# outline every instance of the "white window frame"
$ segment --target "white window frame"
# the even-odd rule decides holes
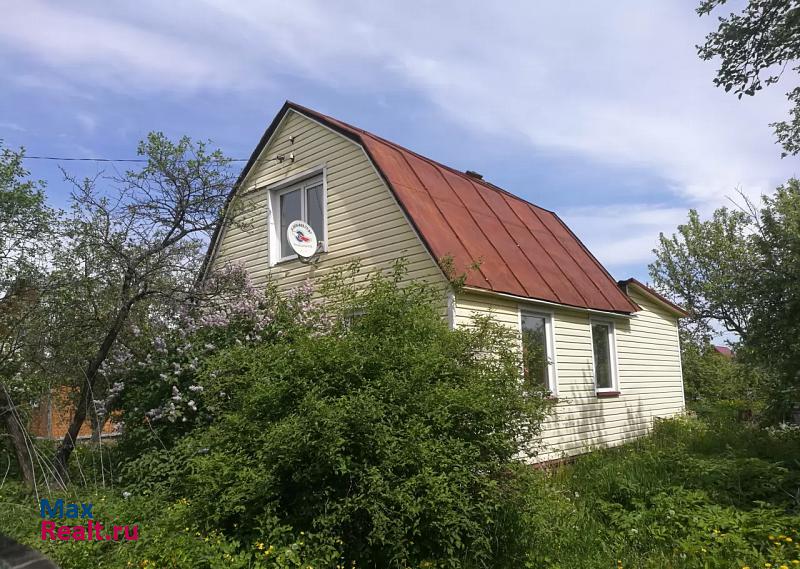
[[[618,363],[616,342],[615,323],[611,320],[590,318],[589,322],[590,344],[592,363],[592,377],[596,394],[610,393],[620,394],[619,384]],[[611,379],[611,387],[599,387],[597,380],[593,336],[593,326],[597,324],[608,326],[608,344],[610,353],[609,356]]]
[[[520,307],[518,313],[518,326],[520,333],[520,343],[522,340],[523,326],[523,316],[542,317],[545,322],[545,334],[548,364],[548,388],[551,397],[558,397],[558,386],[556,356],[556,348],[553,321],[554,323],[554,314],[551,312],[534,309],[527,307]]]
[[[289,255],[281,256],[280,213],[280,197],[293,191],[301,191],[301,215],[303,220],[307,220],[307,194],[306,189],[315,185],[320,178],[322,184],[323,216],[323,234],[316,237],[322,241],[322,252],[328,252],[328,195],[326,167],[321,166],[303,172],[281,181],[266,188],[268,192],[268,212],[267,210],[269,233],[269,262],[270,266],[297,259],[298,255],[294,253]]]

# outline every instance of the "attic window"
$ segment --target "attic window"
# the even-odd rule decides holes
[[[274,229],[271,241],[271,256],[273,263],[294,259],[298,257],[289,244],[287,236],[287,230],[290,223],[297,220],[302,220],[309,224],[314,231],[318,240],[323,242],[323,251],[326,247],[326,195],[323,176],[318,174],[271,192],[272,225]]]

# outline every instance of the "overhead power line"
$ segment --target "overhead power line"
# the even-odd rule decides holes
[[[59,161],[76,161],[99,162],[118,162],[141,163],[145,163],[149,161],[146,159],[126,159],[122,158],[118,159],[110,158],[96,158],[74,157],[35,156],[24,156],[25,159]],[[244,158],[235,158],[229,160],[233,162],[244,162],[249,159]]]

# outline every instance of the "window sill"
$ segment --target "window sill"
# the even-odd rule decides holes
[[[274,262],[273,266],[276,266],[288,263],[299,259],[299,255],[294,255],[296,256],[286,257],[278,260]]]
[[[596,393],[596,397],[599,398],[616,398],[620,396],[622,394],[618,391],[597,391]]]
[[[300,259],[299,255],[293,255],[295,256],[286,257],[276,261],[270,266],[274,267],[287,264],[288,264],[294,261],[298,261]],[[318,253],[318,258],[323,257],[327,252],[327,246]]]

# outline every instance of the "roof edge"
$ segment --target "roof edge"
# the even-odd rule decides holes
[[[650,287],[635,278],[631,277],[631,278],[617,282],[621,288],[626,289],[630,286],[633,286],[655,301],[664,306],[671,312],[675,313],[680,317],[687,317],[691,315],[687,310],[677,304],[674,303]]]
[[[195,284],[197,286],[205,279],[216,249],[217,243],[224,228],[230,205],[234,196],[256,162],[259,156],[269,141],[286,114],[294,104],[286,100],[266,129],[232,187],[227,197],[218,222],[210,239],[206,254],[200,267]]]
[[[601,272],[605,274],[612,285],[616,281],[606,268],[595,256],[591,251],[575,233],[561,218],[557,213],[553,212],[553,216],[574,239]],[[633,313],[641,309],[636,303],[625,294],[625,298],[631,306]],[[604,292],[598,287],[601,293],[609,302],[613,304],[612,300],[607,298]]]
[[[486,289],[475,286],[464,286],[462,290],[473,293],[503,298],[520,302],[524,302],[556,308],[605,316],[629,319],[633,317],[633,313],[629,312],[613,311],[574,305],[556,302],[508,293]]]

